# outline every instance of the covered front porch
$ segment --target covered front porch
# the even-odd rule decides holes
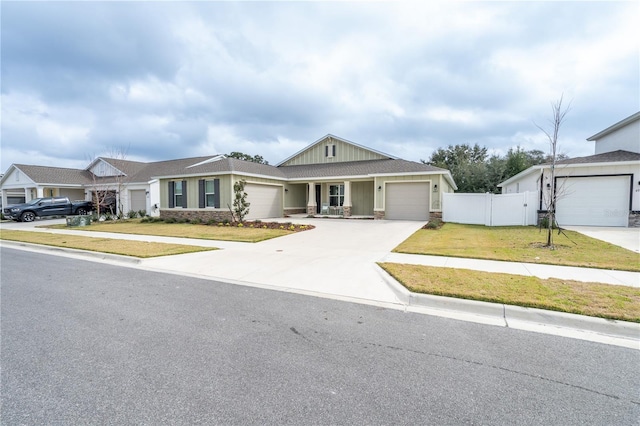
[[[374,179],[369,180],[340,180],[314,181],[289,185],[291,195],[298,194],[299,200],[296,204],[306,206],[300,211],[291,213],[327,217],[362,218],[374,218],[375,186]]]

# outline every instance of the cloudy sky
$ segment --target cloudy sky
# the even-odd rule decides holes
[[[124,150],[129,160],[151,161],[239,151],[260,155],[274,165],[328,133],[410,160],[427,159],[435,149],[452,144],[477,143],[500,155],[513,146],[548,151],[548,143],[533,123],[546,125],[550,117],[550,103],[563,95],[572,107],[561,133],[560,150],[573,157],[593,154],[593,144],[585,138],[640,110],[640,3],[636,2],[214,2],[35,2],[1,1],[1,171],[15,163],[85,167],[91,157]]]

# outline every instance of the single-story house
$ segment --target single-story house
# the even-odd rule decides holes
[[[457,188],[448,170],[397,158],[332,135],[328,134],[275,166],[260,164],[219,156],[181,168],[175,168],[154,176],[160,183],[160,215],[168,217],[198,217],[204,220],[229,218],[234,192],[234,182],[245,179],[250,219],[277,217],[299,213],[314,215],[337,215],[347,217],[360,216],[384,219],[428,220],[430,215],[441,216],[441,192],[452,192]]]
[[[561,226],[574,225],[599,226],[640,227],[640,111],[618,122],[587,139],[596,143],[594,155],[561,160],[556,163],[554,188],[557,192],[556,213],[557,222]],[[529,168],[498,185],[504,194],[534,191],[538,194],[539,216],[546,214],[551,185],[550,178],[550,164],[542,164]]]
[[[145,210],[151,214],[163,217],[180,217],[223,220],[231,218],[230,208],[234,195],[233,184],[240,180],[246,180],[245,192],[250,203],[248,219],[271,218],[298,213],[352,217],[372,217],[379,219],[428,220],[430,216],[441,216],[442,192],[452,192],[457,188],[448,170],[397,158],[332,135],[327,135],[275,166],[244,161],[219,155],[146,163],[105,158],[98,158],[83,170],[38,166],[12,165],[0,182],[3,202],[9,204],[49,195],[66,195],[74,199],[90,199],[96,188],[108,188],[117,194],[125,213],[130,210]]]

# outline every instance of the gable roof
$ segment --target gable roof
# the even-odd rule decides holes
[[[587,166],[595,164],[602,165],[602,164],[617,163],[640,162],[640,153],[618,150],[589,156],[566,159],[557,161],[555,165],[576,166]],[[535,165],[513,176],[497,185],[499,187],[516,181],[538,170],[550,167],[552,163],[545,163],[543,164]]]
[[[322,143],[328,139],[334,139],[341,142],[351,145],[366,151],[371,152],[386,158],[391,159],[396,159],[397,157],[360,145],[356,143],[339,137],[331,134],[327,134],[289,157],[278,163],[275,167],[279,167],[285,163],[305,152],[310,150],[316,146]]]
[[[35,183],[40,184],[71,185],[83,185],[91,182],[91,175],[89,171],[78,169],[45,166],[18,164],[13,164],[12,167],[20,171]],[[9,171],[4,176],[10,176]]]
[[[286,179],[284,173],[276,167],[268,165],[257,163],[222,156],[214,161],[187,161],[192,159],[174,160],[165,164],[154,166],[152,178],[171,178],[187,176],[195,176],[215,174],[234,173],[257,175],[278,179]],[[208,159],[212,157],[204,157]]]
[[[619,162],[636,161],[640,161],[640,153],[637,153],[621,150],[609,152],[588,156],[566,159],[558,161],[555,164],[580,164],[603,163]],[[545,165],[549,165],[552,163],[545,163]]]
[[[611,126],[588,138],[587,137],[587,141],[595,141],[614,132],[623,127],[640,119],[640,112],[636,112],[636,113],[616,123]]]

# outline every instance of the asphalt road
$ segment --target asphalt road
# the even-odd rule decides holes
[[[4,248],[0,252],[2,424],[329,424],[545,424],[638,425],[640,417],[640,351],[570,339],[300,295],[220,283]]]

